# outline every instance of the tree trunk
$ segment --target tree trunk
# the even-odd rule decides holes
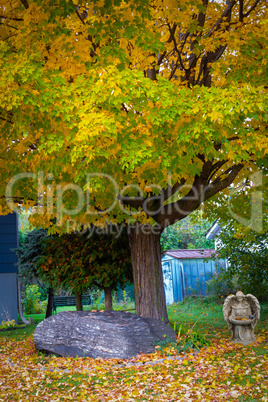
[[[110,287],[106,287],[108,288],[104,288],[105,296],[105,305],[106,311],[110,311],[113,310],[112,295],[112,291]]]
[[[80,292],[76,291],[75,293],[76,305],[76,310],[79,311],[83,311],[82,298],[82,294]]]
[[[152,226],[148,224],[144,225],[137,222],[128,228],[129,240],[131,252],[131,257],[133,269],[135,300],[136,314],[146,317],[156,318],[168,323],[168,319],[166,305],[164,287],[163,276],[161,262],[160,239],[161,232],[154,230]]]
[[[47,318],[51,316],[52,316],[53,312],[53,307],[54,293],[54,289],[51,287],[49,287],[48,292],[48,302],[46,311],[46,315],[45,318]]]

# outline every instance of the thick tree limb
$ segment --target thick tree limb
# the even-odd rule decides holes
[[[213,175],[211,173],[220,168],[220,162],[213,165],[210,161],[204,165],[201,175],[196,175],[193,185],[188,193],[178,201],[162,207],[160,212],[153,219],[161,226],[162,230],[166,227],[187,216],[201,205],[205,201],[229,186],[234,180],[243,167],[243,164],[237,164],[226,170],[224,174],[228,176],[220,180],[223,174],[222,174],[209,184],[208,181]]]
[[[181,187],[185,184],[186,180],[184,179],[183,179],[179,182],[175,183],[172,187],[168,184],[167,189],[162,189],[161,195],[165,201],[169,199],[171,197],[177,192],[178,192]]]
[[[235,165],[228,169],[229,173],[228,175],[225,179],[221,180],[218,178],[209,185],[206,189],[205,194],[206,192],[205,200],[206,200],[229,186],[234,180],[238,174],[244,166],[242,163]]]
[[[239,0],[239,21],[242,22],[243,22],[244,15],[243,14],[243,0]]]
[[[210,182],[215,174],[216,174],[227,161],[228,160],[222,160],[224,161],[219,161],[215,163],[212,167],[212,171],[211,174],[208,179],[208,182]]]
[[[123,198],[120,194],[118,197],[118,198],[121,203],[125,206],[128,206],[137,209],[142,208],[144,200],[146,199],[141,196],[133,197],[124,196]]]
[[[204,162],[202,171],[197,175],[195,176],[193,184],[187,194],[178,201],[165,205],[163,205],[164,201],[169,199],[181,189],[186,183],[184,179],[176,183],[172,187],[168,185],[167,189],[162,189],[161,194],[157,196],[152,195],[144,198],[142,195],[135,197],[118,197],[124,206],[128,206],[136,209],[137,211],[140,207],[148,216],[152,216],[157,223],[161,226],[162,230],[171,224],[185,217],[199,207],[203,202],[231,184],[243,166],[242,164],[235,165],[223,172],[213,181],[211,181],[213,177],[222,167],[228,161],[226,160],[214,162],[208,161]]]

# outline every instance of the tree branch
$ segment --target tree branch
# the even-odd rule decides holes
[[[124,103],[122,103],[121,106],[122,106],[122,110],[126,111],[126,113],[130,113],[129,112]]]
[[[216,52],[210,52],[202,58],[199,70],[199,73],[196,82],[199,85],[206,84],[211,67],[207,65],[209,64],[216,61],[221,57],[227,46],[228,45],[223,45],[214,51]],[[202,74],[203,72],[203,78],[200,80]]]
[[[165,52],[161,55],[158,55],[158,63],[156,64],[161,65],[162,62],[167,52],[168,51],[163,51]]]
[[[172,187],[168,184],[167,189],[162,189],[161,194],[161,195],[165,201],[172,197],[175,193],[179,191],[179,190],[186,182],[185,178],[184,180],[183,178],[180,182],[176,182]]]
[[[88,15],[88,9],[85,9],[81,14],[79,11],[79,7],[78,5],[74,5],[76,13],[82,23],[85,24],[84,19],[86,19]]]
[[[4,24],[0,22],[0,25],[5,25],[3,26],[9,27],[16,30],[20,30],[18,28],[8,24]]]
[[[243,14],[243,0],[239,0],[239,21],[242,22],[243,22],[244,15]]]
[[[22,21],[25,19],[21,18],[17,18],[9,17],[1,15],[0,14],[0,19],[7,19],[17,21]]]
[[[27,0],[20,0],[24,7],[27,9],[29,8],[29,5]]]
[[[206,188],[205,193],[205,200],[206,200],[229,186],[234,180],[238,174],[244,166],[242,163],[233,166],[223,173],[228,175],[226,178],[222,180],[218,177]]]
[[[208,184],[212,179],[212,178],[215,174],[216,173],[217,173],[224,164],[227,163],[227,160],[222,160],[224,161],[219,161],[215,163],[212,167],[212,170],[210,175],[208,179]]]
[[[255,0],[254,4],[253,5],[250,9],[245,15],[244,13],[244,17],[248,17],[250,14],[256,7],[260,2],[262,0]]]
[[[168,80],[170,81],[174,75],[180,63],[181,67],[182,65],[182,60],[180,54],[178,54],[177,60],[174,67],[173,67],[169,77]]]
[[[6,121],[7,122],[11,124],[13,124],[15,123],[11,121],[0,116],[0,120]]]
[[[169,23],[167,24],[170,32],[170,36],[172,39],[174,46],[174,48],[178,56],[177,62],[179,58],[180,61],[180,64],[183,70],[185,70],[185,67],[181,58],[180,52],[177,46],[177,43],[174,35],[175,31],[173,28],[171,28]],[[173,72],[171,72],[170,80],[173,75],[174,75],[175,71]],[[176,61],[175,70],[176,70],[178,64]]]
[[[120,194],[118,197],[118,199],[124,206],[128,206],[136,209],[137,210],[143,206],[143,202],[146,200],[141,196],[133,197],[124,196],[123,198]]]
[[[186,39],[190,34],[190,47],[191,53],[189,58],[188,59],[188,67],[189,68],[185,69],[186,73],[185,77],[181,80],[183,81],[187,80],[189,84],[194,85],[195,85],[195,68],[198,60],[201,56],[201,52],[198,56],[193,53],[193,51],[195,46],[198,42],[198,37],[199,39],[202,35],[202,31],[196,31],[196,32],[192,34],[188,33]],[[198,27],[204,27],[206,18],[206,11],[205,12],[201,11],[196,18],[196,16],[192,17],[198,20]],[[206,10],[208,4],[208,0],[203,0],[203,5],[205,9]],[[184,41],[183,48],[185,43]]]
[[[213,33],[215,31],[219,29],[220,28],[220,24],[224,21],[222,20],[229,15],[229,19],[231,14],[232,9],[236,3],[238,1],[236,0],[232,0],[231,2],[228,0],[227,1],[228,6],[227,7],[224,11],[221,16],[211,29],[207,35],[207,37],[210,37]]]
[[[230,185],[234,180],[244,165],[240,163],[235,165],[228,169],[211,183],[208,184],[215,170],[219,170],[221,162],[223,164],[227,161],[220,161],[213,165],[209,160],[203,166],[203,168],[200,174],[196,175],[193,183],[188,193],[178,201],[162,207],[160,212],[153,218],[161,227],[163,229],[173,223],[184,218],[200,206],[202,203]],[[220,179],[224,174],[228,176],[223,179]]]

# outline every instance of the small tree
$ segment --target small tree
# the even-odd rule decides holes
[[[125,232],[118,238],[110,234],[97,234],[96,232],[92,235],[87,232],[83,234],[76,233],[66,234],[61,236],[57,235],[47,237],[44,242],[44,252],[38,261],[38,267],[40,275],[54,287],[62,286],[70,288],[76,295],[80,294],[86,290],[96,288],[104,290],[106,310],[112,310],[112,291],[123,288],[129,283],[133,281],[130,253],[127,234]]]
[[[42,241],[47,235],[47,229],[36,229],[25,234],[21,233],[18,254],[18,265],[21,282],[25,285],[38,284],[43,291],[48,294],[48,301],[46,313],[46,318],[52,315],[53,304],[54,290],[48,284],[45,280],[41,280],[37,267],[37,262],[43,252],[44,246]]]
[[[268,282],[268,270],[267,266],[268,254],[268,232],[258,233],[248,229],[243,228],[236,229],[230,224],[223,229],[219,235],[218,258],[224,258],[228,259],[228,266],[226,270],[222,270],[217,278],[213,279],[215,285],[223,281],[229,291],[234,292],[240,289],[245,293],[251,293],[260,299],[267,298]]]

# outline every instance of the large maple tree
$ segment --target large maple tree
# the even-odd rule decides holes
[[[92,223],[100,227],[107,222],[128,225],[134,275],[136,310],[138,314],[167,320],[160,256],[160,235],[164,228],[188,215],[205,201],[255,170],[255,161],[267,155],[268,143],[265,128],[267,121],[267,9],[265,0],[230,0],[224,1],[194,0],[188,1],[166,0],[95,0],[91,1],[45,0],[2,0],[0,8],[0,52],[1,56],[0,101],[1,152],[0,156],[2,207],[3,214],[23,199],[27,205],[39,204],[34,217],[36,225],[51,225],[51,218],[57,218],[56,228],[61,231]]]

